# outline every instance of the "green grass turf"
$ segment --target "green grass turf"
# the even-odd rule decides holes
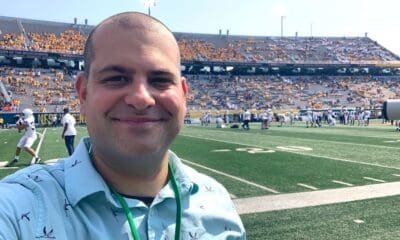
[[[61,126],[56,128],[47,128],[46,132],[39,154],[42,160],[47,160],[51,159],[67,157],[67,151],[65,146],[64,141],[61,137],[62,130]],[[9,161],[14,158],[16,145],[23,133],[18,133],[17,129],[0,129],[0,161]],[[22,150],[21,153],[19,162],[14,165],[20,168],[28,166],[30,164],[32,157],[26,151]],[[78,134],[75,140],[75,145],[77,145],[81,137],[87,135],[86,127],[77,127]],[[19,169],[10,169],[4,168],[0,170],[0,179],[7,175],[14,172]],[[36,149],[39,142],[39,137],[32,147]],[[37,131],[42,133],[44,132],[44,128],[38,128]]]
[[[242,215],[241,217],[248,234],[248,239],[255,240],[280,240],[284,239],[325,240],[393,240],[400,238],[400,222],[399,220],[400,210],[399,206],[400,196],[391,197],[329,205],[260,213]],[[353,220],[362,220],[364,223],[357,223]]]
[[[360,127],[347,128],[351,131],[351,129],[358,134],[359,138],[354,138],[354,142],[345,142],[340,139],[346,139],[348,135],[342,134],[338,134],[332,128],[308,129],[304,127],[287,127],[287,132],[286,136],[275,136],[274,131],[282,131],[283,128],[275,128],[264,131],[257,129],[247,131],[239,129],[222,129],[194,127],[184,129],[182,134],[188,136],[192,136],[204,139],[209,139],[229,142],[235,144],[241,144],[270,149],[279,150],[277,147],[297,146],[312,148],[312,151],[302,152],[297,151],[297,154],[301,154],[309,156],[346,160],[387,166],[400,169],[400,161],[398,161],[398,150],[400,147],[399,132],[389,131],[389,128],[378,128],[374,130],[380,137],[376,137],[372,142],[367,144],[363,142],[363,138],[371,137],[373,129],[368,129]],[[317,133],[324,132],[327,138],[332,138],[334,135],[338,140],[326,140],[313,136],[311,139],[309,133],[304,134],[303,137],[299,137],[305,130],[318,131]],[[338,127],[339,132],[344,130]]]
[[[221,142],[180,136],[172,148],[183,158],[244,179],[257,183],[276,190],[282,193],[306,191],[307,189],[296,184],[301,183],[314,186],[321,189],[344,187],[331,181],[337,180],[357,185],[364,185],[374,183],[362,177],[370,177],[387,181],[395,181],[400,180],[400,177],[392,175],[400,172],[400,170],[360,164],[352,162],[347,162],[304,155],[290,152],[258,153],[251,154],[246,151],[236,151],[236,149],[244,148],[245,146]],[[244,197],[254,194],[252,190],[247,194],[240,185],[237,186],[233,185],[230,192],[237,196]],[[219,149],[232,150],[228,152],[212,152]],[[224,179],[220,180],[225,184],[233,179]],[[263,191],[257,194],[264,195]]]
[[[388,181],[399,181],[400,177],[392,174],[400,174],[400,162],[398,158],[400,143],[400,134],[393,131],[393,127],[379,124],[375,124],[369,127],[353,127],[345,126],[314,128],[305,128],[304,124],[298,123],[292,127],[288,126],[280,127],[274,126],[268,130],[261,131],[258,124],[252,124],[250,132],[239,129],[217,129],[213,127],[202,127],[196,126],[184,127],[172,148],[183,159],[274,189],[282,193],[310,191],[296,184],[303,183],[322,189],[345,187],[331,181],[337,180],[358,185],[363,185],[375,183],[362,177],[370,177]],[[242,215],[243,221],[248,233],[248,239],[400,239],[397,202],[400,201],[399,196],[323,206]],[[225,185],[229,192],[238,198],[272,194],[259,188],[197,166],[192,166],[200,171],[212,176]],[[62,128],[48,128],[39,154],[43,160],[66,157],[68,153],[60,136]],[[7,161],[13,158],[16,144],[21,135],[14,129],[0,130],[0,161]],[[23,151],[18,167],[26,167],[32,158]],[[87,135],[86,128],[79,127],[76,145],[81,137]],[[0,169],[0,178],[12,173],[15,169]],[[253,148],[272,151],[265,153],[248,153]],[[352,220],[360,219],[366,222],[358,224]],[[230,150],[226,152],[215,152],[219,149]]]

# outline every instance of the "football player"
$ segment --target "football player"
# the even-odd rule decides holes
[[[19,119],[16,123],[16,126],[19,131],[25,130],[24,134],[20,139],[17,145],[14,159],[6,164],[6,167],[10,167],[14,165],[14,164],[18,162],[21,149],[24,149],[31,155],[35,158],[35,163],[39,163],[40,159],[37,154],[35,150],[31,148],[31,147],[36,140],[37,139],[37,135],[35,127],[35,119],[33,115],[33,111],[31,109],[27,108],[22,111],[23,115],[23,117]]]

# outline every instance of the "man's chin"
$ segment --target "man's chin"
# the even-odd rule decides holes
[[[138,142],[140,143],[133,141],[130,142],[124,146],[121,152],[123,152],[128,156],[148,156],[156,154],[156,153],[161,151],[160,143],[158,143],[146,144],[142,142]]]

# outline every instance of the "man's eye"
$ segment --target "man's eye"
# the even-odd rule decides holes
[[[124,76],[110,76],[112,77],[108,77],[103,80],[104,85],[105,84],[112,85],[120,85],[124,84],[128,82],[128,78],[127,78]]]
[[[171,85],[173,85],[173,80],[172,80],[168,78],[152,78],[150,81],[150,83],[154,86],[158,88],[166,88],[170,86]]]

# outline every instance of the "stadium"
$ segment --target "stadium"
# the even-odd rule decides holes
[[[385,99],[400,99],[400,57],[366,35],[362,37],[299,37],[242,36],[220,31],[216,34],[209,34],[174,32],[181,52],[183,75],[187,77],[191,89],[187,98],[188,112],[184,127],[172,148],[188,165],[215,178],[227,188],[243,220],[249,239],[397,239],[400,235],[397,204],[400,194],[400,165],[398,158],[400,139],[398,122],[383,120],[381,110]],[[74,89],[76,74],[84,69],[83,50],[85,41],[94,25],[56,22],[0,16],[0,117],[3,121],[0,131],[0,161],[5,163],[13,158],[13,150],[20,136],[15,129],[14,115],[26,107],[32,108],[42,137],[35,145],[45,163],[66,157],[65,149],[59,137],[63,128],[50,126],[53,116],[61,117],[64,106],[69,107],[78,121],[78,138],[86,136],[85,119],[79,115],[79,102]],[[32,158],[23,153],[20,162],[13,168],[0,167],[0,178],[31,164]],[[241,127],[245,108],[251,111],[250,131],[244,131]],[[262,113],[271,109],[272,115],[267,129],[262,129]],[[309,112],[315,112],[317,117],[308,116]],[[328,116],[336,120],[334,125]],[[221,117],[223,124],[216,123]]]

